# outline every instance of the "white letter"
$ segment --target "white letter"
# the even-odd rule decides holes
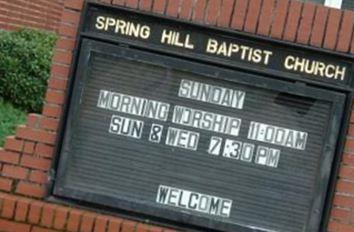
[[[105,17],[101,16],[100,16],[98,17],[97,18],[96,23],[95,27],[97,28],[95,29],[102,30],[104,27],[104,23]]]
[[[191,86],[191,81],[183,79],[180,84],[180,88],[179,91],[178,96],[181,97],[189,98],[190,94]]]
[[[273,52],[269,51],[263,51],[263,52],[265,55],[264,64],[267,65],[268,65],[270,56],[273,55]]]
[[[150,36],[150,27],[149,27],[145,25],[141,27],[141,35],[140,33],[141,38],[146,39],[148,39]]]
[[[171,42],[172,37],[173,33],[173,31],[169,31],[167,34],[166,30],[163,30],[162,36],[161,39],[161,43],[166,43],[166,39],[167,40],[167,44],[170,44]]]
[[[340,76],[340,78],[343,82],[345,75],[346,71],[346,67],[339,68],[341,67],[337,66],[336,70],[335,79],[338,79],[338,76]]]
[[[294,68],[294,64],[292,64],[288,63],[292,61],[293,63],[295,60],[295,58],[294,57],[289,55],[290,56],[287,56],[285,60],[284,65],[286,69],[290,70]]]
[[[113,26],[116,25],[116,22],[114,18],[107,18],[105,25],[105,30],[107,31],[109,26]]]
[[[206,50],[207,53],[216,53],[217,49],[217,45],[218,43],[217,41],[213,39],[209,39],[208,42]]]

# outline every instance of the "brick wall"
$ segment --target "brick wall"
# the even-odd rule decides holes
[[[62,111],[72,58],[83,0],[65,0],[61,23],[59,29],[60,38],[56,46],[56,51],[53,59],[52,72],[45,101],[45,106],[41,115],[33,114],[28,115],[27,125],[18,126],[15,136],[8,137],[4,149],[0,149],[0,207],[0,231],[53,231],[57,230],[78,231],[114,231],[129,232],[133,231],[142,232],[152,231],[165,232],[174,230],[96,212],[92,210],[74,208],[63,204],[53,204],[42,200],[47,194],[48,175],[54,156],[53,152],[58,126]],[[354,39],[353,34],[354,12],[326,8],[320,5],[304,4],[296,1],[282,0],[142,0],[106,0],[100,2],[148,11],[203,24],[229,28],[276,39],[313,46],[345,53],[354,54]],[[354,113],[353,113],[345,147],[328,228],[328,232],[354,232]]]
[[[42,29],[52,31],[57,31],[59,26],[61,17],[61,13],[63,9],[63,4],[64,0],[0,0],[0,29],[9,30],[14,30],[19,28],[28,27]]]

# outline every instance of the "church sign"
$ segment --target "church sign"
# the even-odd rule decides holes
[[[120,8],[107,7],[93,3],[87,3],[79,38],[78,49],[61,137],[58,147],[59,158],[53,192],[55,196],[92,203],[117,211],[132,212],[152,220],[174,223],[178,226],[207,230],[236,231],[282,231],[303,232],[318,231],[324,223],[339,154],[341,150],[343,131],[348,114],[351,95],[353,68],[352,58],[261,39],[144,14]]]

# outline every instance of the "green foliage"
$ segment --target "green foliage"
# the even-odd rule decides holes
[[[31,29],[23,29],[23,30],[12,32],[4,31],[0,31],[0,96],[7,101],[11,102],[13,105],[29,112],[40,112],[42,108],[44,96],[48,79],[50,74],[51,60],[53,53],[53,48],[57,38],[55,34]]]
[[[4,144],[6,136],[13,135],[15,132],[16,125],[20,124],[24,124],[26,120],[26,114],[24,111],[14,108],[11,104],[4,102],[0,97],[0,146],[1,148]]]

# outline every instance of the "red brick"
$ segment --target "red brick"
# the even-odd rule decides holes
[[[150,232],[149,227],[150,229],[150,226],[146,224],[139,223],[136,228],[136,231],[139,232]]]
[[[17,221],[25,222],[27,219],[27,214],[29,210],[30,203],[31,201],[26,199],[22,199],[18,201],[16,206],[15,219]]]
[[[311,35],[310,44],[313,46],[321,47],[324,39],[324,35],[326,26],[328,12],[328,8],[320,5],[317,5],[316,13],[314,19],[312,31]]]
[[[46,102],[55,104],[59,104],[59,105],[63,104],[65,99],[65,95],[63,91],[54,90],[50,89],[48,89],[46,95],[46,99],[45,97]]]
[[[261,0],[251,0],[249,4],[248,11],[246,18],[244,29],[247,32],[254,33],[256,32],[258,19],[260,12],[261,4]]]
[[[54,147],[53,146],[41,143],[38,143],[36,146],[35,150],[35,154],[39,156],[48,158],[52,158],[54,150]]]
[[[63,50],[56,50],[53,57],[53,62],[55,62],[68,65],[71,64],[72,58],[72,53],[71,51]]]
[[[317,5],[310,3],[306,3],[308,4],[304,4],[298,30],[297,41],[299,43],[306,44],[309,42],[311,34],[312,28],[312,24],[314,17],[316,6]]]
[[[354,181],[354,168],[353,168],[349,166],[341,166],[339,172],[339,176],[346,179],[353,179]]]
[[[126,6],[132,8],[137,8],[138,6],[138,0],[126,0]]]
[[[56,78],[52,77],[54,78],[50,78],[48,83],[48,87],[52,89],[59,90],[66,90],[67,85],[67,81],[66,79],[62,79]]]
[[[41,130],[30,128],[23,126],[18,126],[16,132],[16,136],[20,138],[36,142],[41,142],[49,144],[54,144],[56,140],[56,134]]]
[[[113,0],[112,3],[113,5],[117,5],[124,6],[125,4],[125,0]]]
[[[21,152],[23,148],[23,144],[24,144],[23,140],[16,139],[14,136],[10,136],[6,138],[6,140],[4,148],[7,150],[16,151]]]
[[[161,232],[164,230],[160,227],[152,226],[149,228],[149,232]]]
[[[135,231],[137,224],[137,222],[132,221],[128,220],[124,220],[122,224],[122,227],[120,232],[130,232]]]
[[[278,39],[281,39],[283,35],[286,19],[287,14],[288,10],[289,0],[278,0],[276,6],[274,10],[274,17],[271,28],[271,32],[270,33],[271,37]]]
[[[16,179],[26,179],[28,173],[28,169],[26,168],[21,167],[17,166],[9,165],[4,165],[3,168],[2,172],[3,176],[8,177],[10,177]]]
[[[207,24],[214,25],[216,24],[219,14],[221,6],[221,0],[215,0],[213,1],[209,1],[206,10],[206,17],[205,21]]]
[[[0,178],[0,190],[8,192],[10,192],[12,189],[13,180],[1,177]]]
[[[51,161],[50,160],[38,157],[31,156],[27,155],[23,155],[21,161],[21,165],[25,167],[34,168],[32,169],[42,170],[46,171],[50,169],[51,165]]]
[[[222,3],[220,13],[218,18],[217,25],[221,27],[228,27],[230,26],[231,18],[234,8],[235,0],[223,0]]]
[[[79,229],[80,222],[81,220],[82,212],[77,210],[72,210],[70,212],[67,224],[67,230],[71,232],[77,232]]]
[[[190,20],[191,18],[192,11],[193,7],[193,1],[191,0],[182,0],[181,9],[179,14],[179,18],[186,19],[186,20]]]
[[[53,228],[57,229],[58,230],[64,230],[68,217],[68,213],[69,213],[68,209],[63,207],[57,207],[55,211],[54,223]]]
[[[353,212],[350,212],[349,214],[349,218],[348,220],[345,216],[347,215],[344,213],[337,215],[342,217],[337,221],[345,222],[349,222],[347,221],[352,222],[354,221],[354,216]]]
[[[67,83],[67,79],[69,75],[69,70],[71,69],[65,65],[57,64],[53,63],[52,66],[51,75],[52,75],[48,82],[50,82],[52,78],[62,78],[60,79],[66,78],[64,79]]]
[[[98,216],[96,219],[95,223],[94,232],[105,232],[107,227],[108,219],[107,217],[102,216]]]
[[[25,146],[24,147],[23,152],[29,154],[33,154],[34,150],[35,144],[34,142],[25,142]]]
[[[275,0],[264,0],[260,11],[259,22],[257,30],[257,33],[261,35],[268,36],[270,32],[271,25],[273,17],[273,9],[275,4]]]
[[[329,12],[328,20],[326,30],[324,42],[323,47],[328,49],[332,49],[333,50],[335,48],[338,36],[338,32],[339,30],[342,13],[340,10],[336,9],[330,9]]]
[[[58,39],[56,45],[56,49],[66,50],[71,52],[74,50],[76,42],[74,39],[67,38],[63,37],[62,37]],[[58,67],[62,69],[61,70],[53,69],[53,63],[52,66],[52,74],[59,75],[61,74],[61,76],[67,77],[68,75],[69,66],[67,65],[64,66],[65,69],[62,68],[64,67]],[[55,63],[54,65],[56,65]]]
[[[339,33],[338,43],[337,46],[336,50],[342,52],[348,52],[349,50],[350,45],[353,32],[354,20],[354,13],[353,11],[345,10],[344,12],[340,30]]]
[[[354,183],[352,182],[347,181],[343,180],[338,180],[336,188],[336,191],[340,193],[349,194],[354,194]]]
[[[177,17],[178,13],[179,5],[180,0],[175,0],[173,1],[169,1],[166,9],[166,15],[174,17]]]
[[[352,124],[350,124],[348,130],[348,134],[347,135],[351,137],[354,137],[354,125]]]
[[[43,111],[43,115],[45,116],[58,118],[60,117],[62,112],[62,108],[61,107],[57,105],[49,104],[48,103],[44,105]]]
[[[40,127],[43,129],[55,131],[57,131],[59,124],[59,120],[55,118],[44,118],[41,120]]]
[[[290,1],[290,4],[288,17],[287,22],[285,26],[285,29],[283,39],[289,41],[295,41],[296,35],[297,30],[298,32],[298,27],[301,14],[302,6],[304,5],[300,2],[296,1]]]
[[[36,170],[32,170],[29,175],[29,180],[32,182],[39,184],[47,184],[48,182],[48,173]]]
[[[333,205],[336,206],[343,208],[353,208],[354,206],[354,197],[341,195],[336,194],[334,198]]]
[[[16,222],[9,221],[2,219],[0,219],[0,227],[2,232],[30,232],[30,225],[25,224]]]
[[[334,208],[334,206],[331,211],[331,218],[336,219],[342,221],[349,221],[351,212],[350,211],[350,210],[338,208]]]
[[[344,153],[342,157],[342,160],[343,164],[347,165],[351,167],[354,167],[354,156],[353,154],[345,153]]]
[[[82,217],[81,225],[80,228],[80,232],[90,232],[92,231],[95,218],[95,214],[89,213],[85,213]]]
[[[61,24],[61,26],[59,28],[59,35],[64,36],[71,38],[76,38],[78,30],[78,26],[76,25]]]
[[[45,204],[43,207],[41,222],[40,224],[44,227],[51,228],[53,224],[55,208],[56,208],[56,205],[49,204]]]
[[[78,12],[67,9],[65,9],[62,13],[62,22],[74,24],[74,25],[78,25],[80,21],[80,13]]]
[[[233,17],[231,23],[231,27],[238,30],[242,30],[244,26],[247,10],[249,1],[247,0],[237,0],[234,8],[234,12]]]
[[[9,195],[9,194],[2,192],[0,192],[0,213],[1,215],[2,206],[4,199],[8,197]]]
[[[117,231],[121,232],[121,225],[123,221],[124,220],[118,219],[110,219],[108,227],[108,231],[106,232],[119,232]]]
[[[28,183],[29,182],[20,181],[17,186],[16,189],[16,193],[23,195],[28,196],[39,198],[41,198],[45,196],[46,194],[46,189],[45,187],[41,185]]]
[[[16,204],[16,198],[14,197],[7,197],[3,200],[2,207],[1,217],[8,219],[12,219],[14,217]]]
[[[17,164],[19,163],[20,155],[19,153],[14,152],[6,151],[1,148],[0,149],[0,162],[8,163],[13,164]]]
[[[27,126],[33,128],[38,128],[40,119],[41,119],[41,115],[30,113],[29,115],[28,113],[27,120]]]
[[[345,149],[345,151],[354,151],[354,139],[348,138],[346,138]]]
[[[206,0],[196,0],[194,10],[193,8],[192,16],[192,20],[193,20],[197,22],[203,22],[205,13],[206,3],[207,3]]]
[[[31,231],[32,232],[55,232],[57,231],[53,230],[47,228],[43,228],[35,226],[34,226]]]
[[[30,204],[30,208],[28,218],[28,222],[32,224],[38,224],[40,220],[42,209],[44,203],[40,202],[33,202]]]
[[[339,222],[334,221],[330,221],[328,227],[328,232],[354,232],[354,227],[351,225],[346,224],[342,224]]]
[[[152,0],[140,0],[139,9],[147,11],[151,11],[152,7]]]
[[[166,1],[168,0],[154,0],[153,5],[153,12],[158,13],[164,13],[165,11]]]
[[[67,8],[68,8],[76,10],[80,10],[82,9],[84,0],[70,0],[68,1],[64,1],[66,9]]]

